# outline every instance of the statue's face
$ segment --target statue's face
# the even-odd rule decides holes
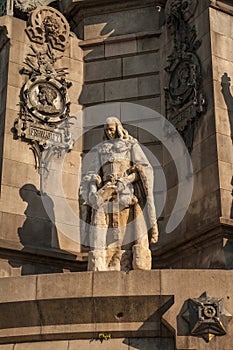
[[[116,123],[108,123],[110,124],[106,124],[105,127],[105,131],[109,139],[115,139],[116,137]]]

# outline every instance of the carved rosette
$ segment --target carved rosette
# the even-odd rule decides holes
[[[31,45],[31,52],[27,54],[24,62],[24,66],[19,72],[28,77],[20,92],[20,111],[19,116],[16,120],[13,128],[15,138],[29,143],[35,155],[36,166],[39,170],[48,168],[49,161],[55,154],[59,156],[63,150],[68,151],[72,149],[73,145],[73,141],[69,131],[70,121],[70,103],[68,95],[68,90],[72,84],[66,80],[67,73],[66,68],[58,68],[56,63],[62,58],[58,51],[64,51],[68,43],[69,31],[69,25],[63,16],[57,11],[51,8],[43,6],[36,9],[31,15],[30,25],[27,29],[28,36],[38,45]]]
[[[166,21],[168,36],[173,38],[173,52],[168,58],[169,65],[165,69],[169,76],[168,81],[168,85],[165,89],[166,107],[166,116],[169,120],[183,136],[189,151],[191,151],[194,131],[194,122],[201,114],[205,112],[206,106],[206,102],[202,90],[201,63],[195,51],[201,46],[201,41],[197,40],[197,36],[196,29],[189,24],[189,19],[194,15],[197,4],[197,0],[193,1],[175,0],[171,0],[167,2],[166,11]]]

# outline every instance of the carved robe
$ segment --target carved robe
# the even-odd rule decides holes
[[[87,223],[85,231],[89,238],[89,245],[95,250],[118,250],[125,253],[129,256],[133,245],[139,246],[143,249],[148,250],[149,246],[148,232],[152,229],[154,235],[158,235],[153,193],[153,171],[145,155],[137,141],[131,137],[130,139],[119,139],[107,140],[95,148],[93,153],[92,162],[87,174],[84,178],[81,187],[81,193],[88,205],[85,220]]]

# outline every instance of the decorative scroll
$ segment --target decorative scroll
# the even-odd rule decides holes
[[[166,116],[183,136],[189,151],[192,150],[194,127],[194,122],[201,114],[205,112],[206,104],[205,98],[201,90],[202,86],[201,65],[198,57],[195,51],[201,46],[201,41],[197,40],[197,36],[195,27],[190,25],[188,21],[194,15],[197,4],[197,0],[193,1],[175,0],[171,0],[167,2],[166,12],[167,16],[166,21],[168,32],[173,38],[173,44],[174,46],[172,54],[168,57],[169,66],[164,69],[169,75],[169,80],[168,87],[165,88],[166,108]]]

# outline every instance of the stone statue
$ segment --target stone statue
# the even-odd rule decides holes
[[[84,229],[89,238],[88,244],[91,248],[89,254],[88,269],[96,271],[117,270],[127,271],[131,269],[138,269],[147,270],[151,269],[151,252],[149,248],[149,244],[158,242],[158,231],[153,194],[153,170],[137,140],[128,134],[128,131],[124,129],[120,121],[115,117],[108,117],[104,129],[104,141],[92,150],[92,159],[91,164],[81,182],[80,193],[82,198],[81,213],[86,213],[82,219],[86,222]]]

